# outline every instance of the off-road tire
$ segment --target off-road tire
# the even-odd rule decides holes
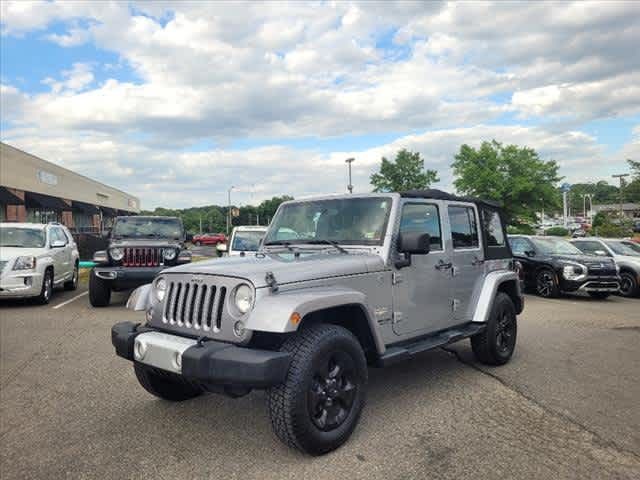
[[[310,455],[321,455],[336,449],[346,442],[356,427],[366,400],[366,385],[368,377],[367,365],[364,353],[356,337],[348,330],[340,326],[329,324],[318,324],[300,330],[284,342],[279,350],[291,353],[291,363],[285,381],[267,391],[267,402],[268,410],[274,432],[283,443]],[[352,362],[347,370],[356,387],[351,405],[343,420],[334,428],[328,431],[321,430],[315,423],[309,410],[310,391],[315,381],[317,365],[323,361],[330,362],[335,354]],[[340,382],[345,382],[344,376]]]
[[[590,296],[591,297],[598,300],[602,300],[607,299],[610,295],[610,293],[608,292],[588,292]]]
[[[625,297],[635,297],[640,296],[640,287],[637,280],[636,276],[631,272],[625,270],[620,273],[621,281],[621,286],[626,282],[628,286],[624,290],[621,288],[619,294]]]
[[[512,300],[505,292],[498,292],[494,300],[491,313],[484,331],[471,337],[471,344],[473,352],[477,360],[482,363],[495,366],[506,364],[510,359],[515,349],[517,334],[517,323],[516,310]],[[500,334],[504,334],[501,323],[505,321],[505,315],[511,323],[511,335],[508,340],[506,349],[501,348],[500,339]]]
[[[535,291],[537,295],[546,298],[557,298],[560,294],[557,277],[554,271],[549,268],[542,268],[537,273],[535,279]],[[543,280],[548,288],[543,290],[541,287],[541,283]]]
[[[203,390],[187,381],[178,375],[160,370],[135,362],[134,363],[134,372],[141,386],[151,394],[164,400],[176,402],[188,400],[196,397],[203,393]]]
[[[35,297],[35,303],[43,305],[47,304],[50,302],[53,291],[53,270],[50,268],[46,268],[43,278],[41,290],[39,295]]]
[[[72,291],[76,290],[78,286],[79,274],[79,266],[78,262],[75,262],[72,279],[69,281],[64,283],[64,289],[68,291]]]
[[[195,246],[199,246],[197,247],[201,246],[201,242],[200,241],[196,241],[195,244]]]
[[[111,288],[109,282],[97,277],[94,270],[92,270],[90,275],[89,288],[89,296],[90,302],[93,307],[104,307],[109,305],[111,297]]]

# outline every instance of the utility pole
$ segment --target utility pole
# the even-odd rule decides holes
[[[623,178],[629,176],[630,174],[626,173],[628,174],[616,174],[611,176],[614,178],[618,178],[619,180],[620,208],[620,219],[624,218],[623,217],[623,190],[624,182]]]
[[[231,192],[235,186],[231,186],[228,190],[228,208],[227,217],[226,234],[228,238],[230,232],[231,218]]]
[[[348,164],[348,172],[349,182],[347,187],[350,194],[354,193],[353,192],[352,177],[352,167],[351,165],[355,158],[349,158],[344,161]]]
[[[199,217],[199,233],[202,234],[202,215],[200,212]]]

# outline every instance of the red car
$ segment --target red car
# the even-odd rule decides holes
[[[226,235],[222,233],[203,233],[205,234],[194,235],[192,241],[193,244],[197,246],[204,245],[217,245],[220,243],[227,243]]]

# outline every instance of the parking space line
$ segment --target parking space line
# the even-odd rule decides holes
[[[53,309],[57,309],[62,307],[82,297],[83,296],[88,294],[88,291],[86,291],[66,301],[56,305],[51,308]]]

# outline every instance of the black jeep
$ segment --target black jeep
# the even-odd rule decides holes
[[[90,276],[89,290],[90,302],[95,307],[108,306],[112,292],[134,288],[151,282],[156,275],[165,268],[191,262],[191,253],[184,248],[185,235],[181,219],[174,217],[140,216],[123,216],[116,218],[110,235],[110,241],[107,250],[95,252],[93,259],[95,264]]]

